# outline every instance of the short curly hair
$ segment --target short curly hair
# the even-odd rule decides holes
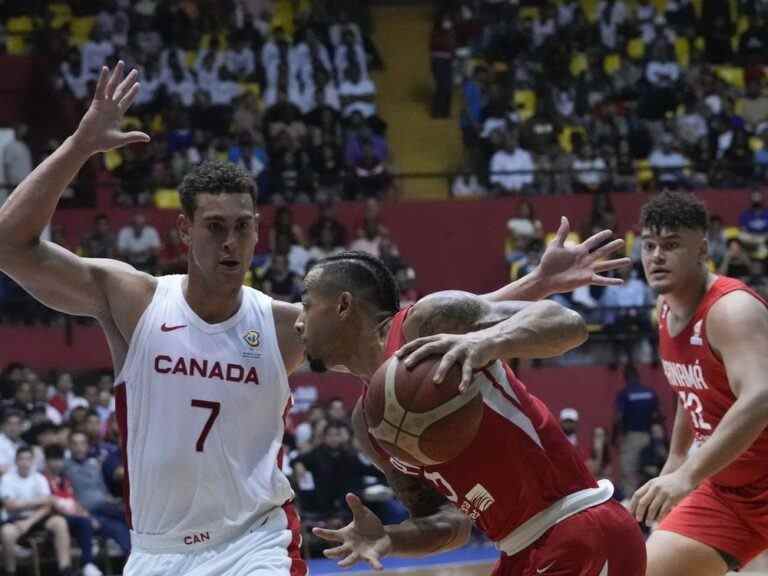
[[[198,194],[250,194],[255,208],[257,201],[257,189],[253,178],[245,169],[230,162],[212,160],[201,163],[185,176],[178,189],[183,210],[186,216],[191,220],[197,207],[196,199]]]
[[[665,228],[671,230],[686,229],[706,231],[708,227],[709,219],[705,205],[699,198],[689,192],[671,191],[664,191],[653,198],[642,207],[640,218],[640,226],[657,232]]]

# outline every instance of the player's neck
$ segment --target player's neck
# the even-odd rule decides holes
[[[192,311],[203,320],[210,324],[217,324],[225,321],[238,312],[242,301],[242,290],[239,286],[235,291],[224,292],[210,288],[204,285],[202,280],[198,280],[188,274],[182,285],[183,295]]]
[[[346,364],[347,368],[353,373],[366,380],[370,379],[376,371],[386,359],[386,346],[389,329],[391,322],[391,318],[386,321],[376,326],[371,326],[369,330],[371,334],[367,337],[361,337],[357,339],[358,344],[356,353]]]
[[[702,276],[697,279],[697,281],[688,283],[680,289],[672,293],[667,294],[663,297],[666,303],[675,317],[681,319],[691,318],[694,314],[704,296],[716,278],[716,276],[705,270]]]

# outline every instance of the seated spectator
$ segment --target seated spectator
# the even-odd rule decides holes
[[[87,401],[74,393],[74,381],[72,375],[67,372],[62,372],[57,375],[54,394],[49,398],[49,404],[59,412],[62,418],[68,418],[72,410],[78,407],[87,407]]]
[[[602,0],[597,7],[597,11],[601,41],[604,47],[610,50],[614,50],[617,46],[617,37],[620,29],[630,17],[629,9],[623,0]]]
[[[392,179],[387,167],[381,159],[376,156],[372,143],[365,143],[362,147],[362,154],[353,167],[352,174],[353,178],[352,180],[351,195],[353,199],[377,198],[381,198],[385,196],[389,190],[392,184]]]
[[[722,275],[744,280],[750,277],[752,273],[752,261],[743,244],[739,238],[730,238],[727,243],[727,250],[722,260],[718,269],[718,273]]]
[[[588,142],[582,146],[581,153],[577,154],[572,164],[573,176],[574,180],[573,185],[575,191],[591,193],[600,192],[604,192],[610,176],[606,161],[598,155],[595,149]]]
[[[102,66],[114,52],[114,46],[106,37],[102,31],[95,27],[92,31],[90,40],[84,43],[81,47],[81,54],[83,70],[91,77],[98,77]]]
[[[368,78],[363,76],[360,68],[351,66],[346,69],[344,78],[339,87],[339,95],[342,107],[342,115],[348,117],[353,113],[357,111],[366,118],[370,118],[376,114],[376,106],[375,101],[376,89],[372,81]]]
[[[753,133],[759,133],[768,128],[768,96],[763,92],[761,81],[752,81],[747,85],[745,97],[738,102],[739,107],[741,111],[740,115],[744,120],[747,131]]]
[[[593,475],[597,478],[602,478],[611,477],[613,474],[610,442],[605,428],[599,426],[594,428],[592,438],[591,450],[587,465]]]
[[[376,222],[371,220],[365,220],[362,236],[359,237],[350,244],[349,249],[355,251],[360,251],[368,253],[377,257],[379,256],[379,245],[382,237],[380,228]]]
[[[270,162],[267,176],[267,188],[273,203],[309,202],[316,195],[315,182],[310,158],[305,149],[299,146],[286,131],[281,131],[276,135],[273,146],[270,152]]]
[[[304,245],[305,241],[304,233],[301,227],[294,222],[293,213],[289,207],[285,206],[281,206],[275,210],[273,224],[269,231],[269,244],[271,249],[275,251],[277,238],[281,235],[288,235],[291,245],[295,244]]]
[[[303,279],[306,272],[306,268],[310,258],[309,252],[302,243],[296,241],[288,234],[283,232],[277,235],[275,242],[275,247],[273,251],[273,255],[281,255],[287,257],[288,268],[295,274],[298,279]]]
[[[477,175],[473,173],[468,169],[466,169],[454,178],[451,188],[451,196],[454,198],[475,198],[485,196],[487,193],[486,189],[482,186]]]
[[[680,152],[676,150],[674,138],[671,134],[665,133],[660,137],[660,145],[652,151],[648,159],[651,167],[653,168],[656,180],[661,185],[671,188],[675,188],[688,185],[688,178],[686,174],[690,164],[688,160]]]
[[[346,164],[351,167],[356,165],[363,156],[363,148],[367,145],[372,148],[374,156],[380,161],[385,162],[389,159],[389,148],[386,139],[381,135],[374,132],[369,123],[363,121],[358,129],[349,129],[346,141],[344,154]]]
[[[156,265],[159,252],[162,247],[157,229],[146,222],[144,213],[138,212],[133,215],[132,223],[122,228],[119,233],[117,246],[120,258],[142,271],[153,271]]]
[[[645,78],[648,84],[648,90],[642,101],[643,112],[642,116],[649,119],[657,120],[662,119],[667,112],[674,111],[677,104],[677,85],[681,75],[680,66],[675,60],[671,50],[666,43],[658,43],[654,45],[652,56],[645,68]]]
[[[282,254],[274,254],[271,259],[263,284],[264,291],[277,300],[281,300],[287,302],[297,302],[301,297],[301,293],[302,289],[297,275],[288,267],[288,258]]]
[[[17,574],[16,546],[21,538],[35,532],[43,530],[52,535],[59,574],[71,574],[71,555],[70,534],[64,517],[54,511],[54,502],[48,482],[42,474],[33,470],[33,454],[30,448],[22,447],[17,452],[15,470],[4,474],[0,482],[0,496],[9,519],[0,528],[2,541],[4,570],[7,575]]]
[[[334,201],[327,200],[319,204],[318,208],[319,212],[318,217],[309,229],[309,238],[312,245],[319,245],[321,242],[321,237],[326,228],[330,228],[333,239],[333,246],[341,248],[345,247],[347,243],[347,229],[336,217],[336,205]]]
[[[2,431],[0,434],[0,475],[4,475],[13,469],[16,463],[17,455],[18,450],[24,445],[21,439],[24,424],[22,412],[9,410],[5,412],[3,420]]]
[[[703,159],[706,153],[706,147],[709,131],[705,115],[704,105],[698,104],[695,99],[689,99],[684,102],[684,112],[676,118],[675,122],[676,126],[676,135],[685,153],[691,157],[698,160]]]
[[[187,70],[179,66],[171,67],[170,72],[164,79],[166,91],[171,98],[173,102],[177,102],[186,108],[191,108],[195,101],[195,96],[198,90],[198,86],[192,74]]]
[[[32,171],[32,160],[30,148],[26,141],[27,139],[28,128],[25,124],[17,123],[13,128],[9,138],[2,147],[0,157],[2,161],[0,170],[4,176],[4,182],[5,190],[0,189],[0,205],[4,202],[6,195],[11,193]]]
[[[322,146],[314,149],[312,157],[312,169],[316,178],[318,196],[323,195],[324,197],[337,198],[341,196],[344,177],[346,173],[339,148],[330,144],[326,144]]]
[[[535,166],[531,154],[518,145],[517,135],[512,132],[506,135],[504,148],[497,151],[491,159],[490,168],[490,181],[496,191],[503,193],[512,193],[527,192],[533,187]]]
[[[317,261],[318,260],[341,253],[344,249],[344,248],[335,244],[335,239],[333,227],[329,224],[327,224],[321,229],[319,242],[311,247],[309,251],[311,260]]]
[[[181,239],[177,229],[174,227],[168,230],[166,240],[163,244],[159,257],[159,269],[162,274],[183,274],[187,272],[188,258],[188,247]]]
[[[243,35],[233,35],[229,49],[224,52],[224,64],[232,75],[239,81],[245,81],[252,80],[256,71],[256,60],[255,55],[252,49],[248,44],[246,37]]]
[[[261,57],[261,63],[266,75],[267,87],[277,85],[278,72],[282,64],[287,69],[289,65],[291,48],[290,41],[284,29],[280,26],[276,26],[272,32],[272,37],[262,46]]]
[[[73,48],[68,51],[66,56],[59,66],[59,73],[60,77],[57,80],[57,87],[67,92],[74,98],[79,101],[84,101],[89,95],[88,85],[92,77],[84,68],[80,51],[75,48]]]
[[[50,445],[45,448],[45,459],[46,465],[44,475],[48,483],[53,500],[51,509],[64,518],[72,537],[77,543],[81,551],[82,576],[102,576],[102,573],[94,563],[93,552],[93,546],[94,526],[89,514],[76,498],[71,483],[63,476],[64,458],[64,449],[58,445]]]
[[[716,268],[718,268],[726,254],[727,250],[726,240],[724,235],[722,218],[717,215],[712,215],[709,220],[709,227],[707,232],[708,252],[708,256],[713,262]]]
[[[95,219],[95,229],[87,236],[83,240],[81,245],[82,247],[83,256],[94,258],[114,258],[116,250],[116,240],[115,235],[111,228],[108,216],[105,214],[98,214]]]
[[[653,328],[651,324],[651,309],[653,302],[648,285],[639,277],[634,269],[625,269],[620,272],[625,284],[617,286],[609,286],[603,293],[600,303],[603,313],[603,322],[605,329],[616,336],[614,343],[614,358],[620,358],[620,347],[624,349],[627,362],[633,362],[632,343],[627,336],[633,333],[646,336],[650,341],[655,353],[655,343],[653,337]]]
[[[104,482],[100,463],[96,459],[88,457],[90,448],[87,437],[83,432],[73,432],[70,437],[70,449],[71,457],[64,462],[64,476],[70,480],[77,500],[99,524],[101,533],[116,541],[126,555],[130,553],[130,534],[127,526],[121,501],[110,494]]]
[[[348,71],[353,68],[358,70],[362,79],[369,79],[367,59],[362,44],[357,38],[354,32],[351,28],[347,27],[342,33],[341,43],[335,47],[334,63],[337,74],[340,79],[348,77]]]

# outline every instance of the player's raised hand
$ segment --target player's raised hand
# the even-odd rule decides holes
[[[111,72],[105,65],[101,70],[91,105],[81,121],[73,137],[76,146],[88,155],[121,147],[134,143],[149,142],[150,138],[147,134],[139,131],[124,132],[120,130],[120,125],[125,114],[139,92],[138,72],[134,69],[124,78],[124,64],[121,60]]]
[[[630,510],[637,520],[650,526],[653,522],[663,519],[669,512],[675,506],[696,487],[680,470],[660,476],[648,482],[636,491],[631,500]]]
[[[337,564],[341,567],[349,567],[360,561],[365,561],[376,570],[383,570],[380,560],[386,556],[391,549],[391,541],[378,517],[353,494],[347,494],[346,501],[353,515],[352,523],[338,530],[331,530],[319,528],[313,528],[313,534],[327,541],[337,543],[338,546],[324,550],[324,555],[329,558],[340,559]]]
[[[435,383],[441,383],[450,369],[455,364],[459,364],[462,369],[462,376],[459,386],[459,392],[465,392],[472,381],[474,371],[486,366],[495,359],[494,351],[488,339],[479,332],[472,332],[464,334],[441,334],[419,338],[407,343],[395,353],[404,361],[406,368],[411,368],[427,357],[435,355],[442,355],[442,359],[434,374]]]
[[[624,241],[620,239],[609,240],[614,234],[609,230],[600,231],[576,246],[566,246],[565,242],[570,231],[568,218],[562,217],[560,226],[553,241],[549,245],[545,251],[536,272],[546,284],[550,293],[560,293],[569,292],[581,286],[592,284],[606,286],[622,284],[621,278],[613,278],[602,275],[604,272],[628,267],[632,264],[629,258],[606,259],[625,247]]]

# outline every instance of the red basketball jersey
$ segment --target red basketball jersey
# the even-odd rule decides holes
[[[713,304],[723,296],[735,291],[746,291],[764,304],[768,305],[764,299],[739,280],[720,276],[705,294],[689,323],[675,338],[668,331],[667,318],[670,311],[669,306],[662,301],[659,328],[660,339],[659,351],[666,378],[687,411],[698,442],[703,442],[712,434],[725,414],[736,400],[729,383],[724,364],[714,353],[708,342],[706,328],[707,315]],[[725,486],[741,486],[765,478],[768,471],[768,431],[764,431],[751,447],[730,465],[710,478],[713,482]]]
[[[482,385],[483,415],[479,431],[469,447],[456,458],[446,463],[431,466],[417,467],[387,456],[394,467],[406,474],[418,475],[430,482],[454,505],[473,519],[478,527],[492,540],[502,540],[533,517],[539,515],[522,530],[530,536],[532,524],[537,524],[539,532],[548,521],[551,526],[570,514],[563,514],[563,499],[578,492],[582,498],[582,509],[607,500],[612,492],[612,487],[598,486],[576,450],[562,432],[558,422],[543,403],[530,394],[507,365],[497,362],[476,375],[472,385]],[[386,350],[388,358],[405,343],[403,324],[409,309],[405,309],[395,316],[389,333]],[[369,434],[372,444],[383,454],[375,439]],[[518,534],[517,542],[525,541],[525,534]]]

